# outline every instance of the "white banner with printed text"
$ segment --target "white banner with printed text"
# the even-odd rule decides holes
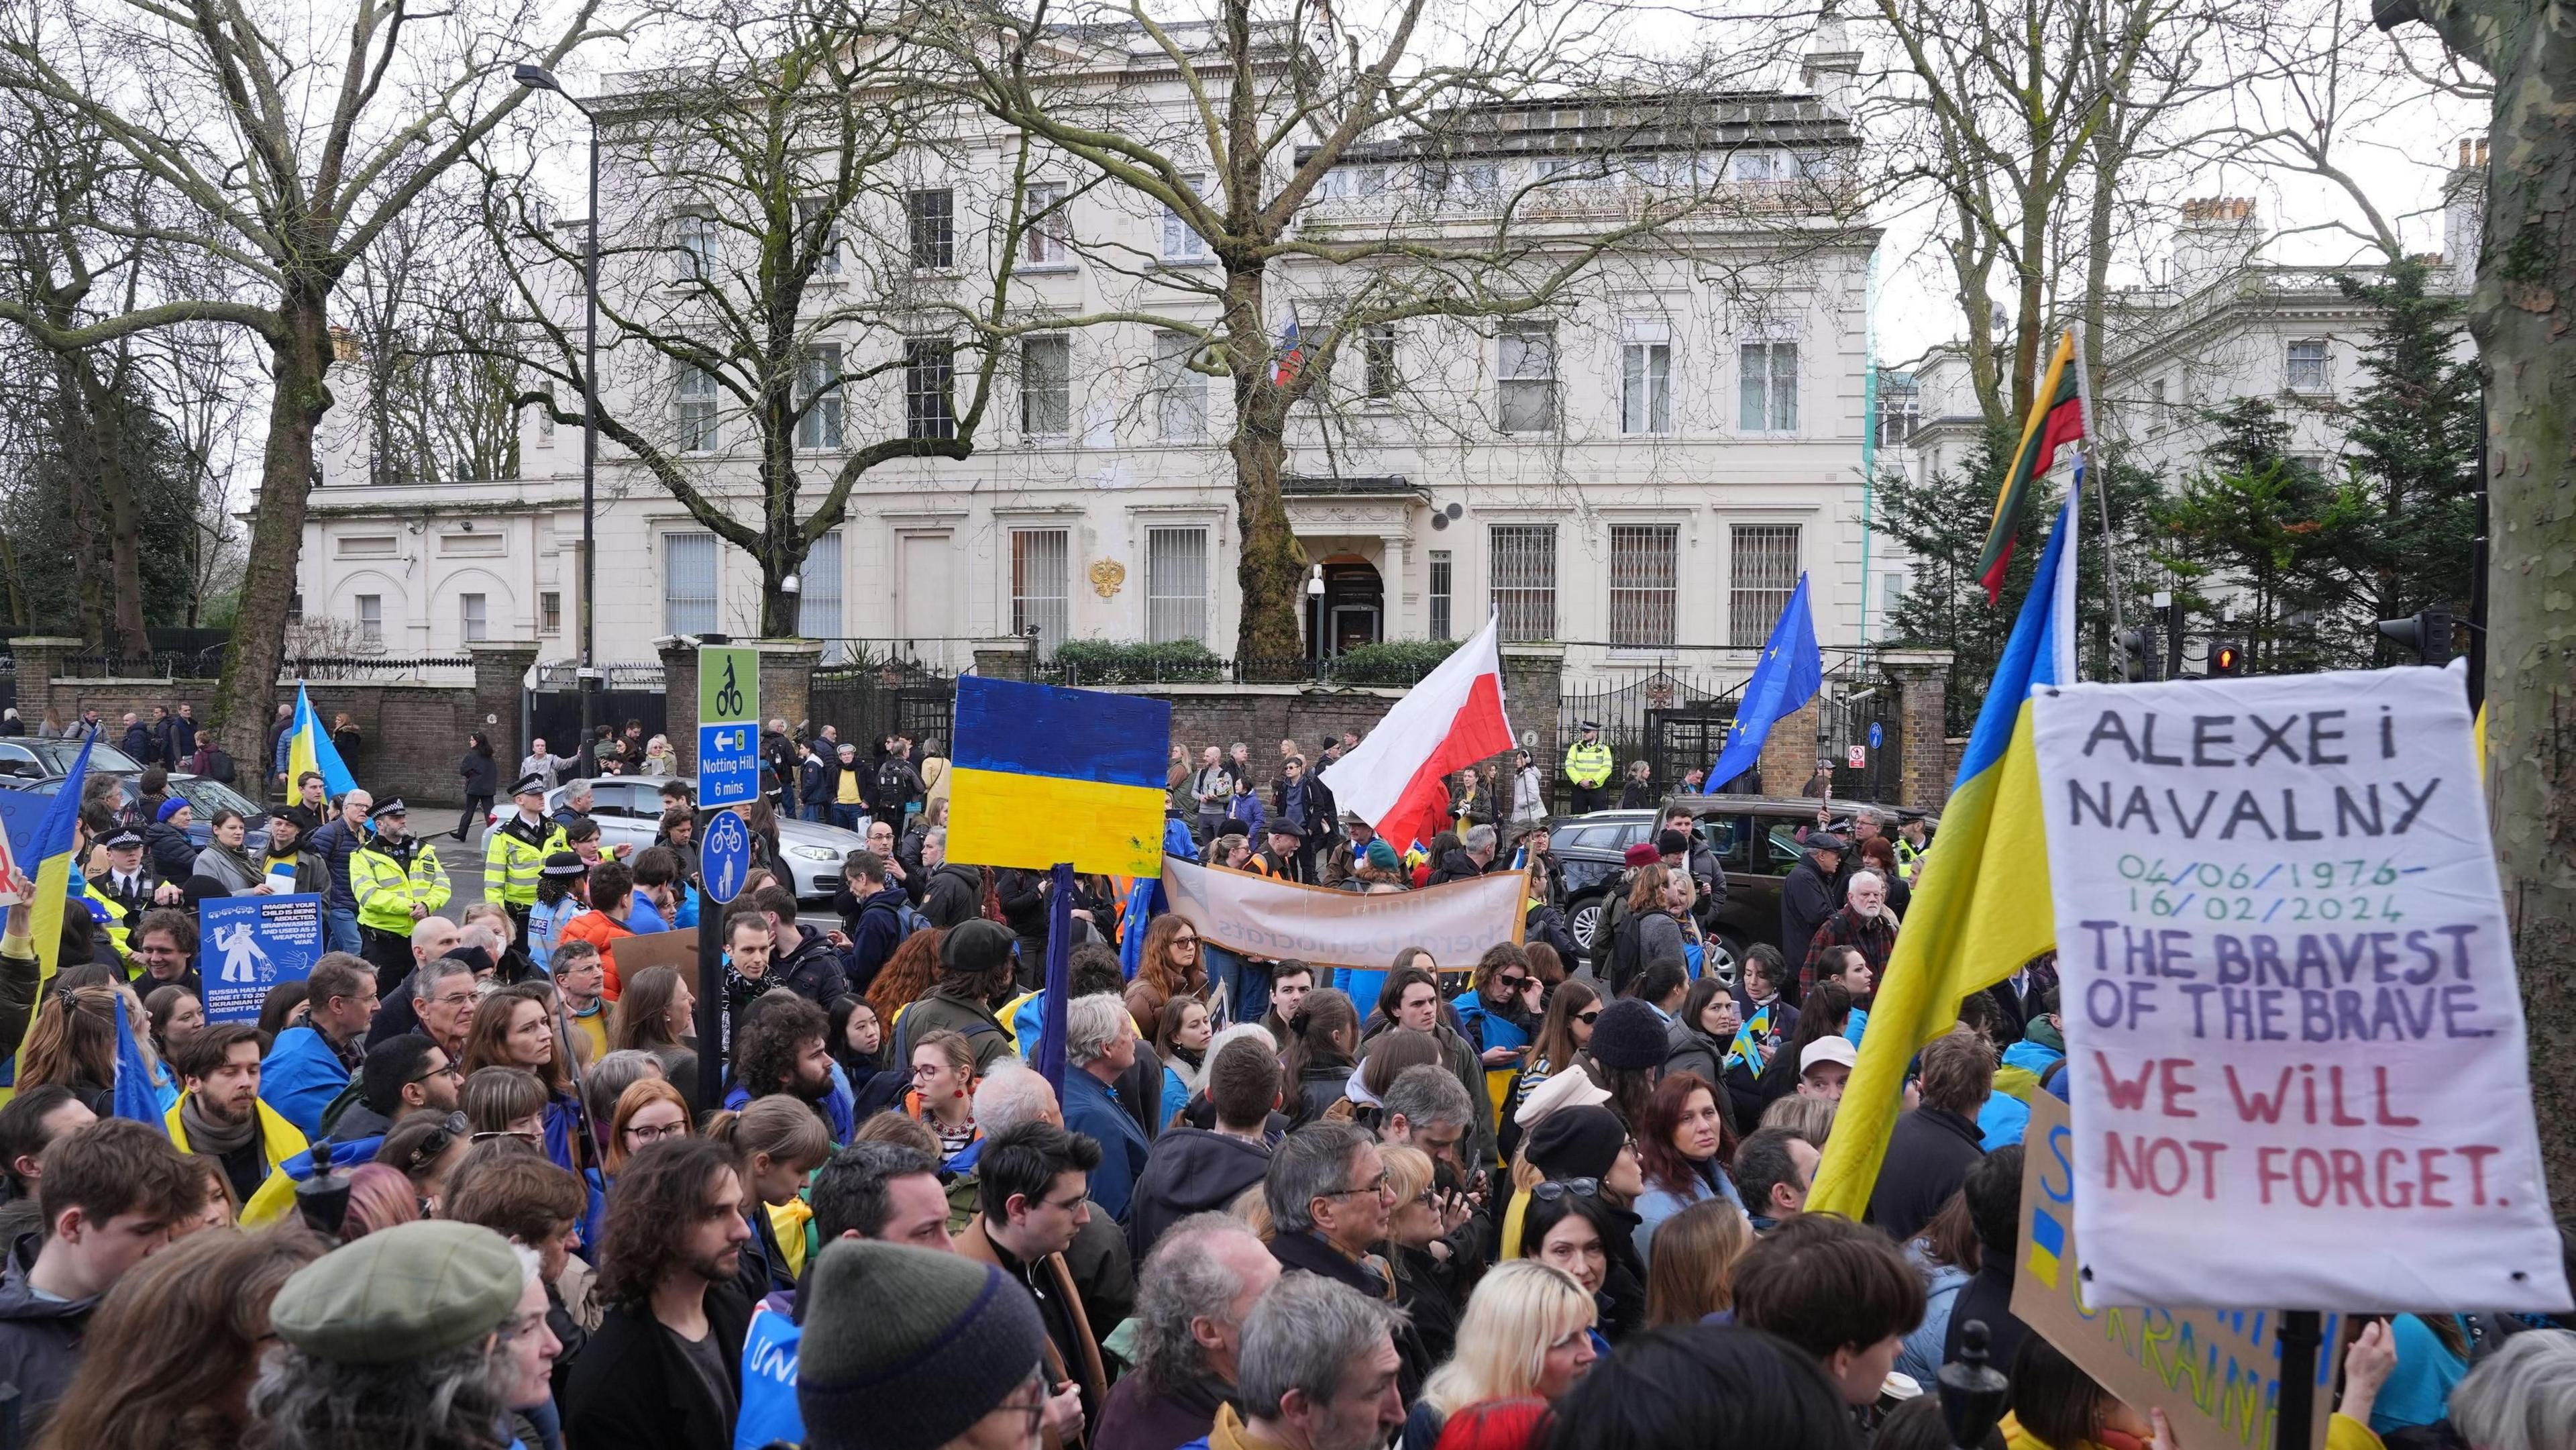
[[[1405,946],[1424,946],[1442,966],[1462,969],[1498,942],[1520,942],[1528,882],[1524,872],[1506,872],[1414,891],[1361,893],[1284,882],[1256,874],[1204,867],[1166,855],[1162,883],[1169,909],[1192,923],[1210,942],[1250,957],[1303,960],[1318,965],[1384,970]]]

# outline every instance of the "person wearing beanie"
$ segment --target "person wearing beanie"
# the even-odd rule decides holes
[[[1040,1370],[1049,1339],[1032,1299],[999,1268],[951,1254],[861,1238],[827,1245],[816,1262],[797,1364],[797,1399],[805,1425],[805,1450],[939,1450],[943,1447],[1021,1447],[1048,1415],[1051,1388]]]
[[[1642,1167],[1627,1124],[1607,1106],[1589,1105],[1566,1108],[1548,1116],[1525,1140],[1522,1154],[1543,1180],[1531,1190],[1515,1193],[1506,1211],[1502,1242],[1504,1257],[1524,1257],[1529,1209],[1536,1197],[1570,1195],[1591,1200],[1606,1228],[1602,1235],[1607,1270],[1600,1288],[1604,1332],[1614,1340],[1643,1320],[1645,1269],[1633,1242],[1643,1220],[1630,1207],[1645,1191]]]
[[[932,989],[909,1006],[902,1015],[894,1061],[910,1063],[913,1045],[935,1030],[952,1030],[966,1037],[974,1054],[977,1077],[987,1074],[996,1062],[1012,1056],[1012,1043],[990,1005],[1011,988],[1015,938],[1009,927],[977,917],[950,928],[941,943],[939,975]]]
[[[1668,1057],[1667,1023],[1651,1004],[1638,998],[1625,998],[1609,1003],[1595,1025],[1588,1054],[1602,1069],[1612,1072],[1642,1071],[1660,1068]]]
[[[419,1220],[375,1231],[300,1268],[285,1281],[269,1308],[270,1331],[284,1344],[251,1391],[252,1444],[499,1444],[508,1432],[500,1428],[527,1390],[539,1388],[558,1345],[545,1325],[535,1258],[489,1228],[443,1220]],[[521,1308],[533,1283],[541,1304],[529,1325]],[[532,1359],[537,1385],[526,1384]]]

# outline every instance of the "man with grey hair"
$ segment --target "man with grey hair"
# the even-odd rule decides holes
[[[975,1122],[984,1136],[942,1167],[952,1176],[946,1186],[952,1233],[965,1231],[981,1210],[981,1183],[975,1169],[983,1144],[1014,1127],[1035,1121],[1065,1127],[1054,1091],[1043,1076],[1015,1058],[1004,1058],[978,1083],[974,1098]],[[1064,1256],[1087,1315],[1094,1324],[1115,1325],[1130,1317],[1137,1295],[1134,1261],[1122,1228],[1105,1211],[1088,1215]]]
[[[1434,1159],[1465,1172],[1460,1146],[1477,1121],[1474,1104],[1463,1084],[1443,1064],[1425,1063],[1403,1070],[1382,1097],[1381,1142],[1415,1147]]]
[[[1451,881],[1474,879],[1485,873],[1497,852],[1498,837],[1493,825],[1481,824],[1472,827],[1464,834],[1460,847],[1443,855],[1430,875],[1428,884],[1437,885]]]
[[[1376,1140],[1368,1131],[1346,1121],[1327,1119],[1311,1123],[1289,1134],[1273,1153],[1264,1184],[1264,1197],[1275,1227],[1270,1249],[1290,1279],[1308,1275],[1328,1279],[1378,1301],[1392,1298],[1392,1274],[1373,1247],[1384,1240],[1395,1205],[1393,1188]],[[1411,1403],[1432,1365],[1418,1334],[1407,1324],[1397,1330],[1395,1342],[1403,1358],[1405,1403]]]
[[[1258,1299],[1280,1278],[1280,1268],[1248,1224],[1225,1213],[1205,1212],[1181,1220],[1165,1233],[1145,1263],[1136,1315],[1137,1367],[1110,1392],[1091,1450],[1168,1450],[1207,1435],[1235,1383],[1244,1324]]]
[[[1859,949],[1874,978],[1882,975],[1895,943],[1899,926],[1895,914],[1887,909],[1888,888],[1885,878],[1873,868],[1854,871],[1846,883],[1844,904],[1825,918],[1806,944],[1802,977],[1807,986],[1821,979],[1824,963],[1838,954],[1837,949],[1846,947]],[[1784,943],[1794,951],[1796,944]]]
[[[1112,1218],[1123,1222],[1127,1217],[1135,1183],[1145,1166],[1150,1146],[1141,1127],[1118,1096],[1115,1084],[1135,1064],[1137,1040],[1134,1021],[1119,996],[1102,993],[1074,998],[1066,1008],[1066,1064],[1063,1109],[1065,1127],[1099,1142],[1103,1163],[1088,1177],[1092,1202]]]
[[[1292,1450],[1365,1450],[1383,1443],[1401,1422],[1416,1391],[1407,1388],[1401,1341],[1407,1332],[1400,1310],[1343,1285],[1292,1274],[1262,1297],[1245,1321],[1234,1399],[1220,1410],[1209,1437],[1194,1444],[1232,1450],[1256,1446]]]
[[[459,924],[434,914],[413,923],[410,939],[413,967],[392,990],[384,992],[365,1038],[369,1047],[389,1037],[409,1032],[426,1032],[418,1012],[419,994],[425,990],[421,974],[422,968],[466,944]]]

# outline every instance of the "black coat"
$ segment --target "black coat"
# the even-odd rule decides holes
[[[706,1393],[697,1373],[650,1313],[611,1307],[573,1364],[560,1408],[567,1442],[579,1446],[616,1446],[621,1450],[731,1450],[734,1423]],[[751,1310],[729,1285],[710,1286],[705,1301],[710,1330],[739,1400],[740,1360]]]
[[[1976,1122],[1957,1113],[1927,1105],[1901,1115],[1891,1131],[1885,1157],[1869,1204],[1868,1219],[1900,1243],[1913,1239],[1938,1213],[1984,1154]]]
[[[920,909],[934,927],[945,929],[979,917],[981,912],[982,878],[980,868],[959,862],[944,862],[930,872],[927,892]]]
[[[194,862],[200,849],[190,838],[187,832],[165,822],[155,822],[145,827],[146,847],[152,866],[162,880],[184,882],[194,873]]]
[[[500,786],[498,762],[491,755],[478,751],[468,751],[460,759],[458,772],[462,780],[462,792],[470,799],[478,798],[489,799],[496,797]]]
[[[1306,1272],[1341,1283],[1379,1302],[1393,1302],[1394,1287],[1314,1234],[1280,1232],[1269,1245],[1284,1274]],[[1436,1361],[1430,1356],[1417,1327],[1408,1321],[1397,1328],[1393,1337],[1400,1356],[1398,1384],[1404,1402],[1414,1402]]]
[[[1783,880],[1780,894],[1781,950],[1793,969],[1803,960],[1817,929],[1839,908],[1842,893],[1836,881],[1824,872],[1812,856],[1804,856]]]
[[[1271,1156],[1270,1144],[1188,1127],[1168,1128],[1154,1144],[1133,1191],[1126,1229],[1133,1258],[1141,1262],[1164,1231],[1182,1218],[1196,1212],[1227,1209],[1245,1190],[1264,1181]]]

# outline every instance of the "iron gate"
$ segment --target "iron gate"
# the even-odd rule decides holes
[[[1680,673],[1661,669],[1628,683],[1586,692],[1567,693],[1561,698],[1558,739],[1566,745],[1577,740],[1580,723],[1587,720],[1600,724],[1603,742],[1612,751],[1616,767],[1606,793],[1616,797],[1631,763],[1642,758],[1652,763],[1654,782],[1660,791],[1676,786],[1685,770],[1704,767],[1715,759],[1715,750],[1694,758],[1698,744],[1693,732],[1705,727],[1658,728],[1658,717],[1688,721],[1720,707],[1728,720],[1743,682],[1722,678],[1716,671]],[[1562,812],[1569,805],[1570,789],[1562,780],[1561,759],[1547,772],[1557,791],[1554,809]],[[1722,737],[1723,720],[1715,727]]]
[[[1826,700],[1821,711],[1822,746],[1833,763],[1832,790],[1836,797],[1885,803],[1898,801],[1901,782],[1901,705],[1895,686],[1884,681]],[[1862,764],[1854,767],[1855,750]]]
[[[646,738],[668,733],[668,703],[660,664],[607,665],[598,698],[597,721],[621,730],[629,720],[640,722]],[[556,661],[536,668],[534,685],[525,695],[529,740],[544,739],[552,753],[568,756],[575,754],[579,745],[582,703],[572,665]]]
[[[921,659],[889,654],[816,670],[810,679],[809,706],[812,726],[833,724],[842,740],[858,745],[864,758],[888,734],[900,734],[916,742],[915,760],[932,753],[931,742],[945,743],[951,731],[956,689],[955,676]]]

